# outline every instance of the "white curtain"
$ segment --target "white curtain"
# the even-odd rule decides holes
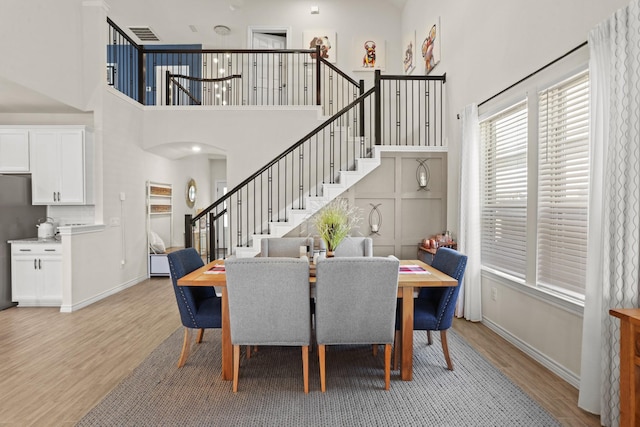
[[[606,426],[619,426],[619,322],[608,314],[608,309],[638,307],[640,266],[640,0],[633,0],[629,6],[616,12],[612,17],[595,28],[589,33],[591,97],[591,169],[589,219],[589,246],[583,330],[579,407],[601,415],[601,423]]]
[[[456,316],[460,317],[464,316],[468,321],[482,321],[481,298],[480,245],[480,166],[481,162],[478,112],[477,105],[473,104],[466,107],[462,115],[462,134],[460,174],[460,192],[459,213],[460,223],[458,241],[458,249],[468,257],[462,289],[460,291],[456,312]]]

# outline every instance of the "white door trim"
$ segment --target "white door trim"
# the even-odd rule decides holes
[[[273,32],[282,32],[286,33],[286,49],[292,49],[291,31],[292,33],[291,27],[279,26],[248,26],[247,41],[247,48],[252,50],[253,36],[254,32],[258,33]]]

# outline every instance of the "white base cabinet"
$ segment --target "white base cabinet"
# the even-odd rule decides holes
[[[62,245],[58,243],[11,243],[11,277],[12,301],[17,302],[19,306],[48,306],[59,307],[62,303]]]

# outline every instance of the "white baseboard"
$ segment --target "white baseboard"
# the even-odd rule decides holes
[[[482,323],[510,343],[538,362],[577,389],[579,388],[580,378],[555,361],[520,339],[485,317],[483,317]]]
[[[95,296],[78,303],[70,305],[62,305],[60,308],[60,312],[69,313],[80,309],[90,305],[98,301],[115,294],[119,292],[135,285],[147,279],[146,275],[138,278],[133,279],[118,286],[98,294]]]

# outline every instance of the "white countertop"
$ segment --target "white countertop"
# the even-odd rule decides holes
[[[21,239],[9,240],[8,243],[13,244],[35,244],[33,243],[40,244],[60,244],[61,242],[60,238],[52,238],[42,239],[35,237],[33,238],[27,238]]]
[[[68,235],[77,234],[90,233],[104,230],[106,226],[103,224],[72,224],[70,225],[62,225],[58,227],[58,231],[60,235]]]
[[[36,237],[30,238],[8,240],[8,243],[12,244],[16,243],[29,244],[52,244],[61,243],[62,236],[68,236],[80,234],[91,233],[102,231],[107,227],[103,224],[76,224],[72,225],[67,225],[58,227],[58,233],[55,238],[40,239]]]

